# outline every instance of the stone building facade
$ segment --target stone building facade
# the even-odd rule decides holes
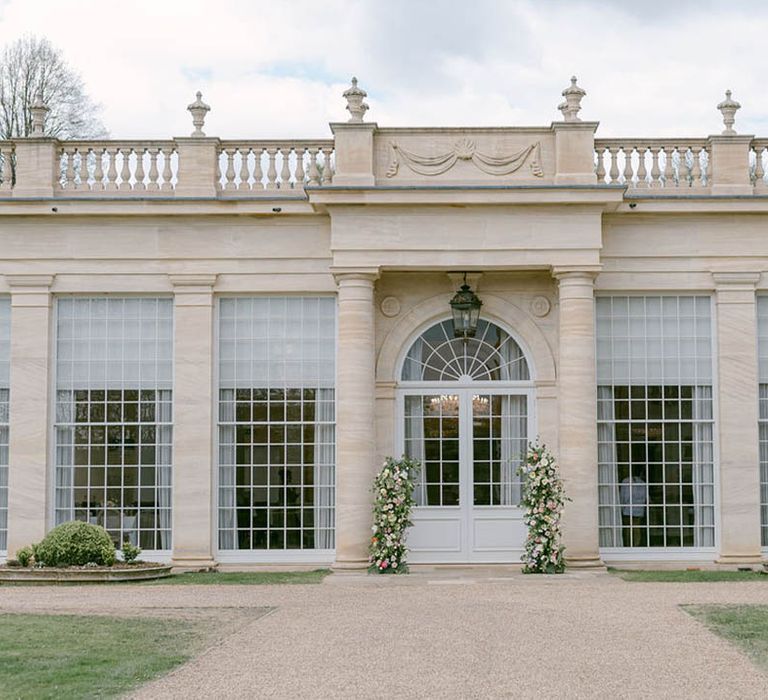
[[[172,560],[178,567],[260,563],[332,563],[340,569],[366,566],[373,475],[386,455],[410,454],[422,462],[411,548],[412,562],[518,562],[524,535],[516,471],[529,440],[542,439],[558,457],[569,497],[563,526],[570,565],[628,562],[754,564],[768,547],[768,201],[765,173],[768,141],[733,131],[737,105],[728,94],[720,106],[726,130],[709,138],[596,138],[597,123],[578,119],[583,92],[574,81],[563,93],[562,119],[544,127],[456,128],[389,128],[365,120],[365,94],[355,83],[345,93],[350,120],[331,124],[332,140],[226,141],[202,133],[208,107],[199,96],[189,107],[196,128],[190,137],[159,141],[58,141],[42,136],[46,105],[35,104],[33,136],[0,145],[0,558],[41,537],[55,524],[76,518],[104,525],[116,540],[137,542],[149,558]],[[465,280],[484,303],[475,337],[455,338],[448,301]]]

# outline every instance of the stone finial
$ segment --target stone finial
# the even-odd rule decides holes
[[[363,101],[367,94],[365,91],[358,87],[358,81],[356,77],[352,77],[351,82],[351,87],[346,90],[343,94],[348,103],[346,108],[351,115],[348,121],[352,123],[362,123],[364,114],[370,107]]]
[[[581,120],[577,115],[581,108],[581,100],[586,95],[586,91],[581,88],[577,85],[577,80],[576,76],[572,76],[570,86],[561,93],[567,99],[557,107],[563,114],[564,121],[569,122],[576,122]]]
[[[199,90],[196,94],[196,100],[188,105],[187,109],[191,113],[195,129],[190,136],[195,137],[203,137],[206,135],[202,130],[205,120],[206,114],[210,111],[211,107],[202,101],[202,94]]]
[[[723,121],[726,128],[722,132],[723,135],[733,135],[737,133],[733,128],[735,121],[735,115],[737,111],[741,106],[738,102],[732,99],[732,91],[727,89],[725,93],[726,99],[718,104],[717,108],[721,113],[723,117]]]
[[[45,122],[47,114],[50,110],[43,98],[42,91],[38,92],[34,102],[30,108],[31,116],[31,135],[35,137],[40,137],[44,136],[44,132]]]

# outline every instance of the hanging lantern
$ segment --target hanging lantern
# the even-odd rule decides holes
[[[482,302],[472,290],[466,282],[466,273],[464,273],[464,282],[461,287],[450,301],[453,317],[454,335],[465,340],[475,336],[477,329]]]

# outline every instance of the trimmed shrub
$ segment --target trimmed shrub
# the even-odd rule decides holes
[[[138,546],[134,545],[126,540],[123,545],[121,550],[123,559],[126,563],[130,563],[135,561],[140,554],[141,550]]]
[[[106,530],[99,526],[80,521],[71,521],[58,526],[51,530],[41,542],[33,546],[36,564],[51,567],[84,566],[88,564],[110,566],[114,564],[116,557],[114,544]]]
[[[21,567],[28,567],[31,565],[34,554],[34,552],[31,546],[26,546],[19,549],[16,553],[16,558],[18,562]]]

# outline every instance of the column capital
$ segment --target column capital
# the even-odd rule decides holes
[[[216,283],[218,274],[169,274],[168,277],[170,282],[174,288],[187,288],[191,287],[196,288],[207,287],[212,288]],[[183,292],[183,289],[178,290]]]
[[[743,271],[738,271],[734,272],[711,272],[716,289],[723,287],[731,288],[735,287],[755,289],[760,280],[761,276],[761,272]]]
[[[332,267],[330,271],[339,286],[342,282],[357,281],[367,281],[373,284],[380,276],[380,272],[379,267],[359,268]]]
[[[10,290],[12,307],[40,307],[47,308],[51,306],[51,299],[50,288],[54,279],[55,275],[18,275],[12,274],[5,277],[8,286]]]
[[[50,288],[56,275],[17,274],[5,275],[5,279],[12,292],[17,289],[21,288],[19,291],[24,294],[24,289],[30,290],[33,289],[38,290]]]
[[[577,279],[594,281],[602,268],[599,264],[594,266],[553,266],[551,272],[553,277],[559,281],[567,279]]]
[[[211,306],[213,302],[213,289],[218,275],[188,274],[168,274],[169,280],[173,286],[175,302],[176,306]]]

